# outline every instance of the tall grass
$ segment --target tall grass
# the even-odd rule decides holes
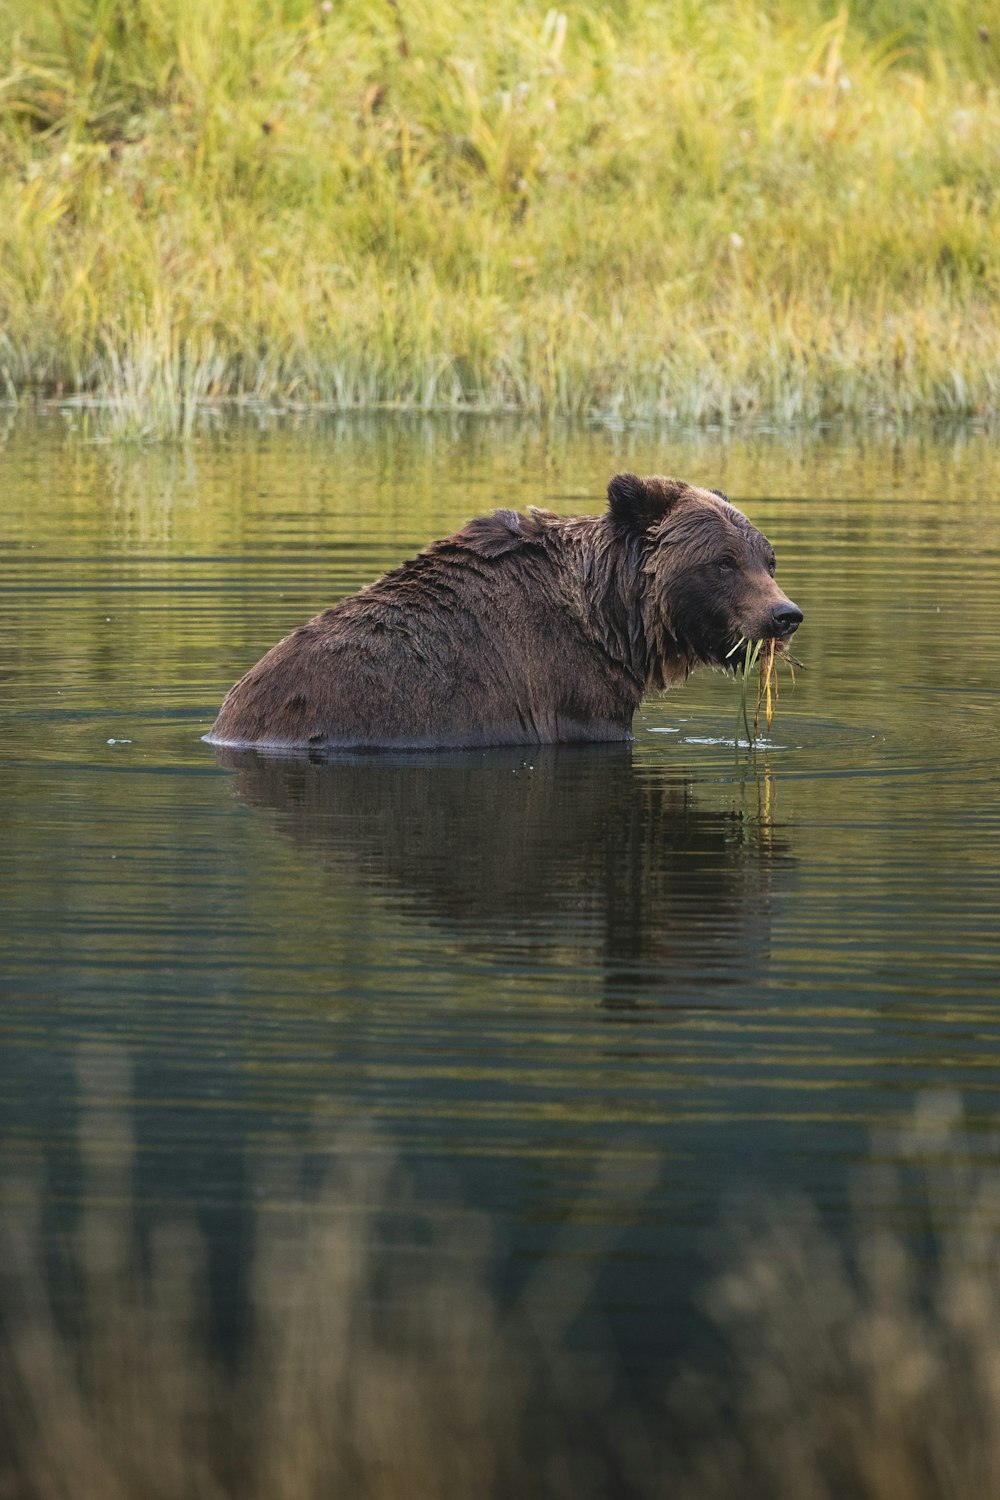
[[[780,1500],[957,1500],[1000,1493],[1000,1178],[996,1137],[966,1135],[956,1096],[924,1096],[900,1133],[876,1141],[872,1160],[856,1178],[851,1234],[838,1243],[810,1202],[763,1204],[730,1225],[722,1270],[705,1295],[707,1306],[725,1341],[723,1369],[687,1371],[673,1394],[674,1407],[698,1434],[682,1494],[694,1500]]]
[[[883,1142],[858,1181],[852,1231],[836,1240],[809,1205],[763,1205],[733,1227],[705,1302],[721,1336],[717,1355],[673,1377],[661,1403],[637,1405],[607,1352],[597,1364],[574,1349],[568,1330],[591,1288],[579,1256],[543,1265],[516,1305],[506,1306],[488,1289],[492,1240],[476,1218],[416,1203],[398,1163],[371,1138],[339,1142],[338,1168],[322,1188],[305,1190],[297,1170],[273,1173],[258,1184],[253,1275],[242,1335],[227,1358],[212,1337],[203,1242],[193,1227],[164,1212],[156,1228],[132,1195],[132,1146],[118,1063],[101,1058],[86,1063],[81,1135],[87,1204],[60,1250],[44,1232],[38,1183],[5,1184],[0,1243],[0,1493],[22,1500],[266,1500],[452,1500],[456,1496],[585,1497],[617,1494],[678,1500],[977,1500],[1000,1491],[1000,1183],[995,1142],[970,1145],[953,1102],[925,1101],[897,1139]],[[385,1228],[409,1207],[421,1242],[404,1253]]]
[[[857,19],[812,0],[630,0],[565,6],[394,0],[0,0],[0,381],[19,390],[95,392],[158,431],[183,428],[190,404],[224,395],[362,406],[515,408],[577,415],[800,419],[840,413],[993,413],[1000,401],[1000,199],[1000,2],[871,3]]]

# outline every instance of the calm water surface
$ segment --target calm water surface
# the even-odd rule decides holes
[[[989,435],[781,437],[542,431],[512,425],[391,420],[236,423],[184,450],[127,451],[89,441],[63,417],[9,417],[0,458],[0,911],[0,1179],[41,1167],[55,1213],[80,1201],[80,1056],[95,1048],[129,1060],[136,1200],[151,1218],[191,1210],[208,1238],[219,1319],[237,1332],[259,1169],[276,1155],[339,1149],[339,1127],[358,1124],[406,1160],[417,1198],[489,1217],[503,1278],[515,1287],[541,1255],[594,1261],[587,1315],[608,1319],[629,1358],[680,1343],[705,1235],[734,1191],[803,1188],[835,1222],[845,1212],[847,1172],[877,1128],[902,1125],[922,1090],[959,1089],[974,1129],[1000,1124],[1000,753],[1000,459]],[[227,687],[286,631],[478,512],[537,503],[568,515],[600,509],[607,478],[619,468],[673,473],[728,492],[776,544],[780,582],[806,613],[795,648],[807,665],[793,689],[785,676],[772,734],[753,759],[734,750],[738,692],[710,672],[642,709],[633,747],[347,758],[328,764],[230,756],[201,742]]]

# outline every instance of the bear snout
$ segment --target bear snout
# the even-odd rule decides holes
[[[802,622],[804,617],[802,612],[791,600],[783,600],[773,606],[770,613],[771,627],[771,633],[775,638],[784,639],[790,637]]]

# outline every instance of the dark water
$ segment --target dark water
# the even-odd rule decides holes
[[[193,1210],[209,1242],[216,1318],[238,1338],[259,1166],[275,1155],[338,1150],[338,1127],[359,1123],[406,1160],[416,1197],[491,1220],[501,1279],[516,1288],[540,1255],[593,1260],[595,1280],[585,1317],[608,1318],[627,1357],[641,1363],[683,1343],[705,1235],[735,1190],[803,1188],[835,1223],[845,1211],[845,1176],[876,1128],[900,1126],[923,1090],[960,1090],[973,1129],[1000,1124],[1000,634],[1000,458],[989,434],[782,437],[543,431],[510,425],[393,420],[235,423],[184,451],[115,449],[28,413],[10,421],[0,455],[0,897],[4,994],[0,1006],[0,1179],[41,1164],[52,1211],[69,1215],[80,1197],[80,1056],[107,1049],[130,1063],[137,1203],[150,1219]],[[676,474],[728,492],[776,544],[781,583],[806,612],[795,648],[807,664],[793,689],[785,677],[773,731],[754,759],[734,751],[738,690],[710,673],[642,710],[633,747],[355,758],[328,765],[219,756],[201,740],[227,687],[285,631],[478,512],[537,503],[569,515],[600,508],[606,479],[620,467]]]

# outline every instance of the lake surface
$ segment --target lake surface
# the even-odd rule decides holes
[[[734,1193],[803,1190],[835,1226],[847,1216],[849,1175],[877,1132],[902,1130],[925,1090],[959,1090],[972,1131],[1000,1124],[1000,631],[1000,459],[994,437],[974,430],[922,435],[556,431],[496,421],[268,417],[226,421],[188,448],[136,450],[96,443],[81,414],[7,414],[0,457],[0,893],[3,993],[0,1009],[0,1179],[13,1202],[26,1172],[42,1183],[50,1236],[95,1195],[80,1118],[109,1156],[131,1135],[128,1189],[143,1224],[192,1215],[206,1239],[214,1318],[224,1339],[239,1341],[262,1175],[274,1161],[323,1163],[365,1145],[400,1160],[409,1203],[487,1223],[500,1295],[514,1297],[540,1264],[590,1267],[575,1326],[603,1326],[630,1370],[658,1369],[688,1344],[707,1237]],[[754,757],[734,747],[739,689],[707,671],[641,710],[632,747],[343,758],[332,763],[226,756],[201,741],[227,688],[282,634],[472,516],[496,506],[542,505],[567,515],[600,510],[608,477],[620,468],[675,474],[727,492],[774,541],[780,583],[806,613],[794,647],[806,665],[793,687],[784,672],[774,727]]]

